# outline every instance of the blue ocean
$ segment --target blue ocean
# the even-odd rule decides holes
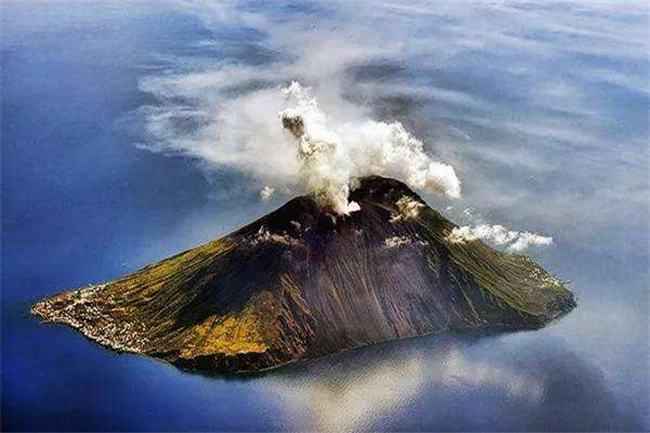
[[[650,15],[648,2],[514,1],[267,2],[68,0],[11,0],[2,2],[0,47],[1,155],[1,425],[3,431],[634,431],[650,430],[650,334],[648,290],[650,286],[650,56]],[[166,257],[224,235],[281,205],[295,194],[281,152],[265,134],[276,90],[296,79],[310,88],[332,118],[353,118],[360,113],[379,122],[399,122],[423,143],[427,152],[454,166],[463,188],[462,198],[452,201],[424,191],[425,200],[459,224],[500,224],[513,230],[537,232],[553,237],[553,245],[534,245],[525,252],[567,283],[578,299],[578,308],[542,330],[501,334],[438,335],[379,345],[282,368],[262,375],[232,377],[186,372],[148,358],[108,351],[67,327],[41,323],[28,312],[34,302],[60,291],[112,280]],[[271,201],[260,201],[260,179],[277,182]]]

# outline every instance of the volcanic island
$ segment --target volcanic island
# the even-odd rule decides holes
[[[93,341],[117,351],[135,353],[165,361],[184,369],[234,373],[261,371],[362,346],[423,335],[462,330],[523,330],[540,328],[576,307],[575,297],[564,285],[527,256],[497,251],[479,240],[453,241],[449,237],[456,225],[432,208],[402,182],[378,176],[361,177],[349,196],[361,209],[348,215],[337,215],[320,205],[313,195],[298,196],[267,215],[226,236],[148,266],[123,278],[55,295],[35,304],[31,312],[45,321],[69,325]]]

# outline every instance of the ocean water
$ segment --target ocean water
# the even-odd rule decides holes
[[[650,237],[649,102],[650,90],[648,5],[644,2],[298,2],[292,3],[180,1],[27,1],[2,2],[1,62],[2,232],[1,422],[3,431],[154,431],[372,430],[395,431],[619,431],[650,430],[649,269]],[[488,223],[553,235],[553,246],[532,248],[527,252],[568,284],[580,300],[576,310],[541,331],[500,334],[440,335],[374,346],[284,368],[259,376],[233,377],[188,373],[143,357],[112,353],[62,326],[41,324],[28,313],[33,302],[58,291],[112,279],[159,259],[222,235],[277,207],[292,194],[279,193],[270,203],[259,202],[259,184],[248,171],[252,162],[233,163],[209,150],[229,145],[218,138],[241,126],[237,109],[254,109],[250,121],[268,114],[255,97],[295,79],[309,85],[334,118],[359,111],[379,121],[400,121],[425,143],[427,151],[454,166],[463,183],[463,198],[451,202],[426,193],[427,201],[461,224]],[[258,159],[273,159],[272,142]],[[226,149],[244,160],[249,149]],[[229,138],[249,137],[245,128]]]

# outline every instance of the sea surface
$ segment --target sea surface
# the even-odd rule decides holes
[[[1,347],[2,431],[262,431],[267,430],[488,431],[650,430],[649,393],[650,180],[649,175],[650,38],[648,2],[352,2],[64,1],[9,0],[1,3],[2,286]],[[269,204],[259,201],[259,187],[241,164],[216,163],[203,149],[222,146],[209,132],[239,125],[222,116],[224,107],[238,109],[247,95],[294,80],[313,86],[324,107],[340,114],[354,108],[379,121],[399,121],[423,141],[428,152],[453,165],[463,184],[463,198],[452,202],[425,193],[424,198],[459,224],[487,223],[553,235],[553,245],[531,248],[528,253],[565,282],[580,300],[576,310],[543,330],[502,334],[433,336],[374,346],[247,377],[192,374],[144,357],[114,353],[88,341],[67,327],[42,324],[28,313],[33,302],[59,291],[117,278],[152,262],[225,234],[281,205],[292,193],[276,195]],[[259,159],[273,157],[273,142]]]

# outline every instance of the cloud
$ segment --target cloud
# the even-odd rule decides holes
[[[554,238],[532,233],[509,230],[500,225],[492,225],[482,224],[474,227],[467,226],[455,227],[447,237],[448,240],[453,243],[463,243],[476,240],[485,240],[499,246],[506,245],[509,252],[520,252],[526,250],[529,246],[538,245],[551,245]]]
[[[294,366],[268,383],[269,397],[282,402],[281,413],[287,412],[291,423],[305,423],[298,425],[292,424],[290,428],[298,430],[339,431],[361,431],[394,430],[405,424],[407,430],[423,429],[434,430],[442,424],[450,411],[467,412],[478,405],[463,405],[458,402],[474,395],[483,402],[485,395],[496,395],[524,410],[530,406],[536,408],[543,404],[548,380],[545,369],[538,369],[533,373],[523,365],[511,362],[511,359],[490,359],[482,346],[467,347],[462,340],[424,338],[419,343],[382,345],[380,351],[375,347],[366,348],[347,354],[346,362],[333,362],[331,357],[311,362],[296,374]],[[477,425],[470,421],[480,417],[454,418],[453,426],[469,427]],[[407,406],[420,414],[431,412],[428,417],[414,417],[412,410],[404,411],[402,406]],[[496,417],[506,421],[501,427],[511,426],[509,417]],[[525,418],[528,414],[517,409],[517,415]],[[296,418],[295,413],[308,414],[312,416]],[[438,411],[430,411],[431,407],[444,408]],[[504,344],[490,340],[490,344]],[[481,407],[477,413],[486,408]]]

